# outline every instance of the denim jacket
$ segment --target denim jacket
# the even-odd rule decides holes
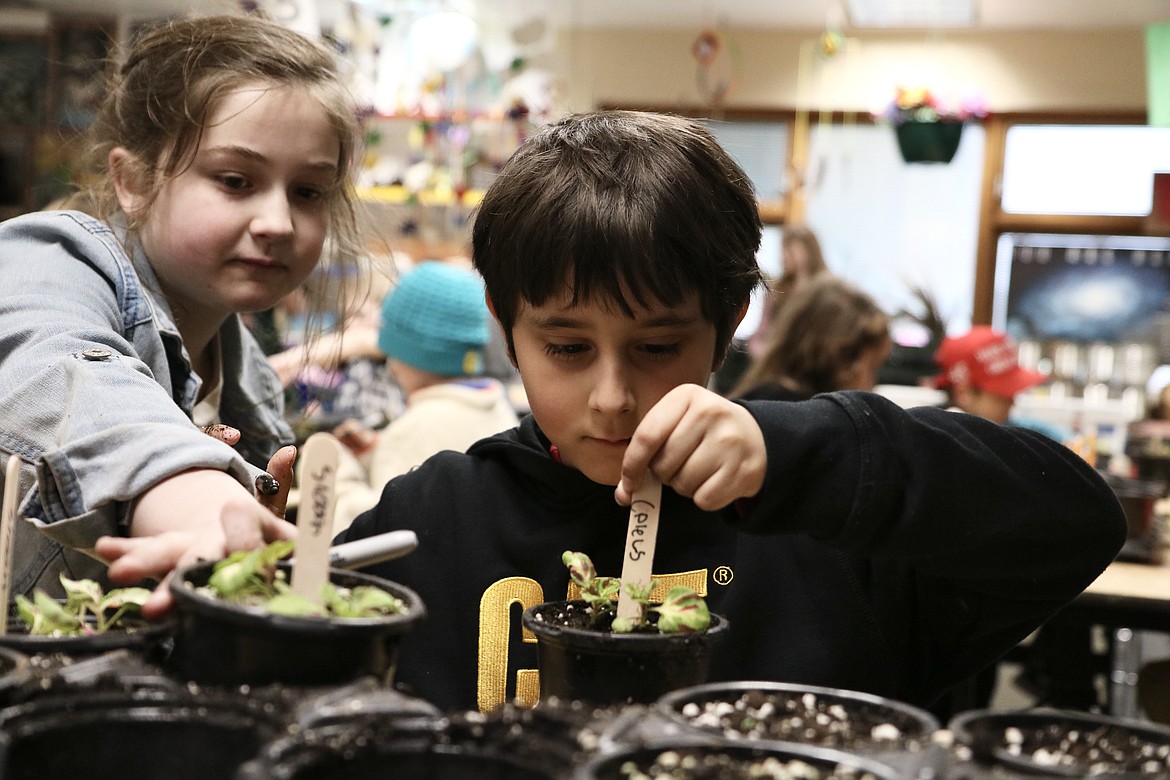
[[[11,593],[27,593],[37,586],[59,596],[58,574],[104,580],[105,566],[86,554],[100,535],[125,534],[135,498],[158,482],[190,468],[222,469],[254,492],[254,479],[274,451],[294,438],[283,417],[282,388],[254,339],[237,316],[230,317],[220,330],[223,386],[219,418],[241,431],[241,442],[234,448],[209,437],[192,423],[191,414],[200,385],[151,266],[139,249],[130,257],[112,226],[78,212],[41,212],[18,217],[0,224],[0,456],[21,458],[19,515],[14,544]]]

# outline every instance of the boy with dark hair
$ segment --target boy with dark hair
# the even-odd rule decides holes
[[[712,679],[782,680],[854,689],[925,705],[997,658],[1093,581],[1125,539],[1125,521],[1111,489],[1078,456],[1044,437],[936,409],[902,410],[872,393],[831,393],[803,402],[733,402],[705,389],[761,276],[753,258],[761,235],[757,207],[747,177],[700,125],[678,118],[626,111],[567,117],[530,138],[508,162],[480,205],[473,233],[474,258],[533,409],[516,429],[479,441],[465,454],[443,453],[387,484],[377,508],[359,517],[339,542],[405,527],[417,531],[421,546],[410,556],[369,569],[418,590],[430,615],[402,647],[397,680],[438,706],[492,708],[514,698],[533,703],[538,693],[534,644],[519,628],[520,608],[566,596],[569,577],[559,557],[566,548],[589,553],[601,573],[619,575],[631,496],[649,470],[665,483],[654,568],[660,589],[688,583],[730,622],[730,633],[713,652]]]

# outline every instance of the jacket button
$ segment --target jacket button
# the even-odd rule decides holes
[[[92,361],[106,360],[112,356],[112,354],[109,350],[101,348],[92,348],[83,351],[81,354],[84,359]]]

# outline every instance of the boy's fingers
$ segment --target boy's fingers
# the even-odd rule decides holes
[[[688,482],[682,487],[699,508],[709,511],[721,509],[738,499],[756,495],[762,487],[766,468],[766,447],[762,433],[751,414],[741,406],[732,404],[726,408],[728,412],[711,431],[711,435],[688,461],[684,474],[679,478]]]
[[[618,488],[628,498],[640,487],[651,460],[658,452],[669,433],[667,428],[664,433],[649,413],[639,425],[626,448],[622,462],[620,482]]]
[[[667,441],[676,431],[688,408],[688,385],[672,389],[651,408],[639,423],[623,456],[620,482],[615,492],[615,497],[621,504],[628,505],[634,491],[640,486],[651,463],[660,452]]]
[[[718,467],[704,480],[691,491],[690,495],[697,507],[706,511],[716,511],[725,507],[740,497],[734,468],[729,468],[725,463]]]
[[[128,540],[124,537],[108,536],[103,536],[98,538],[95,544],[95,552],[104,560],[108,562],[116,560],[125,554]]]
[[[712,395],[698,386],[684,386],[674,389],[649,411],[636,430],[623,460],[621,481],[615,491],[615,500],[627,506],[648,468],[680,495],[691,497],[700,508],[710,511],[723,508],[738,498],[755,494],[761,488],[766,457],[762,434],[750,413],[741,406]]]
[[[694,425],[688,427],[688,421],[684,420],[685,433],[680,431],[671,439],[670,449],[682,454],[682,460],[677,462],[667,453],[662,453],[654,463],[654,472],[678,494],[692,498],[702,509],[713,509],[722,507],[702,505],[706,501],[718,501],[726,489],[724,482],[727,476],[724,464],[733,457],[731,452],[723,451],[707,445],[697,433],[698,427]]]

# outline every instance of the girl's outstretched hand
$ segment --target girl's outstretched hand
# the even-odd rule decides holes
[[[112,581],[122,584],[134,584],[146,579],[160,579],[161,583],[143,607],[143,614],[150,618],[164,614],[172,605],[168,583],[174,569],[203,560],[219,560],[235,550],[256,548],[272,540],[295,537],[295,526],[282,520],[292,482],[296,447],[286,446],[277,451],[268,462],[268,474],[257,480],[255,497],[225,472],[198,469],[176,475],[163,481],[140,496],[132,520],[130,537],[105,536],[96,541],[95,553],[110,563],[109,574]],[[204,433],[229,445],[237,444],[241,435],[237,429],[222,424],[205,427]],[[214,519],[218,510],[219,522]]]
[[[698,385],[682,385],[671,390],[650,409],[638,425],[624,455],[620,481],[615,491],[617,503],[628,505],[648,469],[681,495],[691,497],[699,508],[709,511],[721,509],[736,500],[756,495],[763,485],[767,459],[763,435],[754,418],[744,407]]]
[[[142,607],[145,617],[157,617],[166,613],[173,603],[168,584],[174,570],[204,560],[219,560],[235,550],[256,548],[276,539],[296,538],[296,527],[278,517],[244,491],[242,487],[224,473],[194,471],[172,477],[142,496],[135,514],[131,537],[107,536],[99,538],[95,545],[95,553],[110,563],[108,573],[113,582],[129,585],[148,579],[160,579],[161,583]],[[202,516],[193,519],[192,513],[177,510],[178,503],[172,504],[173,511],[166,521],[159,521],[149,499],[169,498],[177,489],[192,490],[200,491],[204,499],[186,503]],[[217,501],[209,491],[217,477],[227,480],[237,488],[241,494]],[[219,520],[215,521],[209,504],[218,504]]]

